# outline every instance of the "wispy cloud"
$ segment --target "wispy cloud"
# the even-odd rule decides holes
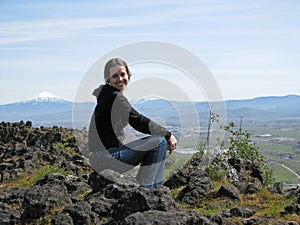
[[[104,9],[100,9],[99,14],[96,15],[95,12],[87,16],[80,15],[76,17],[70,13],[69,17],[58,18],[32,18],[28,20],[20,20],[4,21],[0,22],[1,33],[0,40],[0,45],[6,45],[24,42],[31,42],[41,40],[64,38],[75,36],[94,35],[104,33],[104,35],[130,35],[132,31],[134,34],[139,29],[144,30],[150,28],[164,34],[164,27],[169,32],[174,33],[179,31],[169,28],[175,26],[184,26],[187,30],[187,34],[195,33],[195,24],[199,23],[204,24],[208,22],[207,20],[218,21],[218,19],[214,18],[217,13],[229,13],[236,11],[252,10],[258,8],[252,5],[248,6],[237,6],[222,4],[217,1],[212,2],[208,0],[206,4],[195,2],[184,3],[179,1],[165,1],[167,2],[155,1],[152,2],[144,1],[139,2],[131,1],[124,5],[123,14],[114,8],[114,4],[106,4],[105,9],[109,8],[103,16]],[[78,2],[73,7],[79,8],[90,2],[83,2],[79,5]],[[118,31],[110,29],[112,28],[121,28]],[[40,5],[41,9],[45,9],[45,6]],[[90,5],[94,5],[96,3],[91,1]],[[112,15],[107,14],[111,9]]]

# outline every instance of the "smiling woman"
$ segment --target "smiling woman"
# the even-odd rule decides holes
[[[124,172],[140,164],[140,167],[136,179],[142,186],[151,188],[163,185],[165,167],[166,151],[172,152],[177,146],[177,140],[168,130],[136,111],[131,105],[123,94],[125,89],[128,84],[131,74],[126,62],[118,58],[113,58],[106,63],[104,70],[105,85],[101,85],[95,90],[94,94],[97,98],[97,104],[91,119],[89,131],[89,151],[90,149],[89,161],[92,167],[99,172],[106,169],[111,169],[120,172]],[[123,143],[124,137],[124,129],[128,124],[138,131],[150,135],[126,144]]]
[[[106,65],[104,71],[104,76],[106,83],[106,84],[110,85],[119,90],[122,92],[128,84],[129,80],[130,80],[131,74],[127,65],[124,61],[118,58],[112,58]]]

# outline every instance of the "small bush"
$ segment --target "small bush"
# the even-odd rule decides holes
[[[224,127],[224,131],[229,131],[230,135],[229,140],[229,145],[228,150],[226,153],[229,157],[239,159],[243,161],[250,161],[251,163],[258,164],[263,171],[264,175],[264,181],[262,185],[267,186],[271,185],[274,181],[273,173],[272,169],[267,166],[264,162],[265,162],[265,158],[261,153],[260,148],[251,140],[252,134],[248,132],[243,130],[240,127],[237,131],[233,122],[232,121],[229,125]],[[224,149],[224,144],[223,142],[222,146]]]
[[[225,177],[226,174],[224,169],[221,168],[216,166],[209,166],[207,169],[208,174],[211,179],[211,180],[216,181],[222,181]]]

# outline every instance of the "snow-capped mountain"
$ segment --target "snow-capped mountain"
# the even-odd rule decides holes
[[[45,126],[58,125],[70,127],[71,125],[72,114],[72,110],[73,102],[62,99],[47,91],[43,91],[35,97],[24,101],[8,104],[0,105],[0,121],[6,121],[10,122],[21,121],[21,120],[26,121],[31,120],[36,127],[41,125]]]
[[[44,91],[40,93],[35,97],[28,100],[26,101],[37,102],[59,102],[64,101],[64,100],[58,97],[47,91]]]

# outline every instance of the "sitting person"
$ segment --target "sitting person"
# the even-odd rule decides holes
[[[113,58],[106,63],[104,70],[105,85],[101,85],[93,93],[97,99],[97,103],[91,119],[89,130],[89,149],[91,153],[89,159],[91,166],[98,172],[105,169],[111,169],[120,172],[124,172],[129,170],[138,165],[140,166],[136,179],[142,186],[151,188],[163,185],[166,153],[167,149],[171,152],[176,149],[177,141],[175,137],[166,129],[138,112],[133,108],[124,95],[124,91],[128,84],[131,77],[131,74],[126,62],[118,58]],[[138,131],[150,135],[123,145],[122,141],[124,140],[124,127],[128,124]]]

